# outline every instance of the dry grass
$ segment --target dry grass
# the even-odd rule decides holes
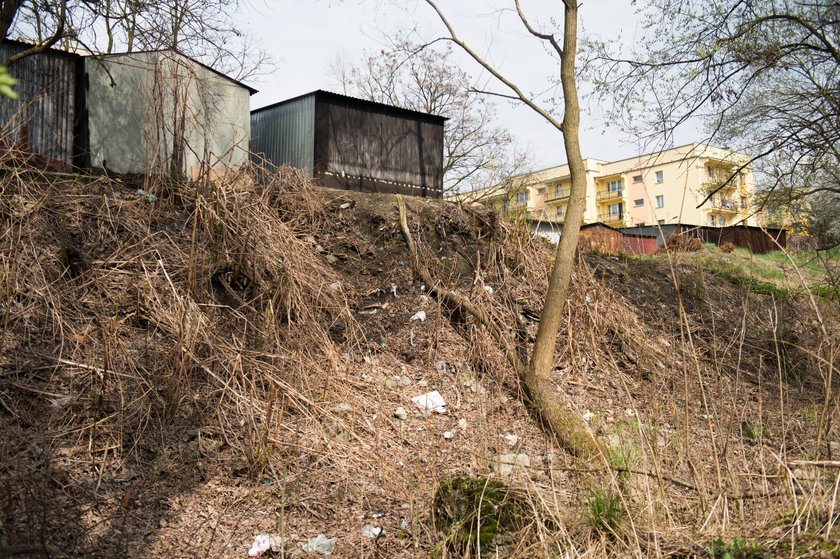
[[[557,398],[589,419],[590,429],[611,448],[605,460],[582,464],[559,452],[522,407],[517,379],[492,338],[470,318],[436,303],[411,272],[393,197],[317,190],[292,170],[247,171],[219,182],[160,188],[150,179],[132,187],[117,181],[7,172],[0,180],[0,426],[0,504],[8,545],[47,542],[77,557],[239,556],[259,531],[288,536],[290,551],[320,531],[338,539],[335,555],[343,557],[453,556],[434,529],[431,507],[438,481],[456,474],[488,475],[501,453],[527,453],[532,464],[508,479],[529,512],[520,531],[500,536],[492,549],[470,550],[471,556],[646,557],[703,555],[711,540],[743,535],[783,555],[813,550],[836,537],[838,484],[837,455],[837,315],[800,299],[779,303],[685,268],[676,254],[668,267],[610,259],[580,262],[557,353]],[[522,356],[528,352],[547,280],[551,248],[483,209],[460,208],[424,200],[409,201],[409,225],[434,279],[468,298],[507,333]],[[410,406],[410,396],[439,389],[451,405],[448,416],[425,417]],[[370,540],[360,534],[363,524],[383,525],[388,537]],[[391,417],[397,405],[410,410],[406,422]],[[421,308],[428,312],[426,322],[408,321]],[[136,187],[160,195],[151,204]],[[502,436],[513,433],[520,439],[511,446]]]

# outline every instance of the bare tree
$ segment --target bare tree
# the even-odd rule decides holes
[[[529,95],[514,81],[505,75],[459,36],[455,29],[435,0],[426,0],[446,29],[446,39],[460,48],[509,92],[507,96],[520,102],[542,117],[562,134],[565,152],[571,175],[571,193],[562,236],[557,249],[542,310],[536,339],[527,363],[523,362],[515,351],[510,350],[512,343],[502,332],[485,321],[521,380],[530,405],[565,449],[578,456],[592,456],[601,452],[600,444],[591,436],[580,418],[557,401],[551,377],[554,368],[556,341],[567,298],[583,214],[586,190],[585,169],[579,143],[580,111],[575,69],[578,37],[578,1],[564,0],[562,24],[559,32],[539,29],[529,21],[518,0],[513,1],[520,22],[533,38],[546,46],[549,55],[555,63],[559,63],[563,101],[563,118],[555,117],[549,108],[541,105],[536,97]],[[459,296],[453,295],[449,301],[476,315],[477,310],[470,303]],[[480,311],[477,316],[481,320]]]
[[[42,51],[58,43],[70,49],[79,44],[89,51],[109,53],[148,50],[175,49],[239,80],[272,71],[273,65],[268,54],[237,26],[233,18],[239,6],[238,0],[110,0],[70,2],[66,0],[5,0],[0,8],[0,38],[6,38],[13,34],[34,43],[32,48],[15,55],[7,63]]]
[[[840,181],[819,181],[812,184],[793,184],[802,177],[838,176],[840,157],[840,5],[834,0],[797,1],[793,0],[648,0],[643,6],[645,37],[626,53],[616,50],[616,42],[591,45],[606,64],[593,66],[595,83],[612,105],[612,117],[650,142],[669,142],[678,126],[699,118],[707,128],[709,140],[747,152],[760,172],[766,189],[795,186],[803,194],[835,188]]]
[[[473,79],[454,62],[451,45],[441,48],[431,45],[414,42],[399,35],[392,39],[390,46],[375,53],[367,53],[364,62],[349,65],[341,62],[333,65],[332,72],[344,93],[370,100],[446,117],[444,140],[444,190],[451,193],[485,187],[490,183],[498,169],[507,167],[512,138],[507,129],[497,124],[495,106],[483,95],[475,91]]]

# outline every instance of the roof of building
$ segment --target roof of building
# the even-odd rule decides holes
[[[251,96],[259,91],[258,90],[211,67],[175,49],[161,49],[143,50],[121,53],[96,53],[81,49],[77,52],[52,47],[44,51],[52,54],[79,58],[90,57],[99,58],[129,56],[139,54],[145,54],[169,52],[174,53],[243,88],[247,89]],[[23,47],[31,47],[38,46],[33,43],[19,40],[4,39],[2,43],[17,45]]]
[[[319,89],[313,91],[274,103],[251,111],[253,113],[274,108],[309,96],[316,96],[325,99],[331,99],[373,108],[377,109],[383,112],[389,112],[403,116],[409,116],[417,119],[424,120],[437,124],[442,124],[449,118],[423,112],[359,98],[324,90]]]
[[[153,49],[151,50],[143,50],[124,53],[89,53],[82,56],[89,57],[100,58],[123,57],[141,54],[167,53],[174,53],[221,77],[243,88],[248,90],[251,96],[259,91],[243,82],[231,77],[226,74],[207,65],[198,60],[187,55],[176,49]]]

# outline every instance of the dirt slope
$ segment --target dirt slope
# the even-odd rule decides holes
[[[462,556],[436,528],[432,499],[441,480],[453,475],[496,475],[500,455],[527,455],[530,464],[503,478],[528,503],[527,522],[515,532],[500,533],[472,556],[706,556],[710,540],[744,535],[775,555],[834,553],[818,541],[836,536],[832,491],[836,470],[796,462],[838,460],[836,387],[825,399],[825,387],[837,354],[837,318],[825,307],[822,322],[806,300],[783,301],[753,294],[680,263],[589,257],[581,261],[557,350],[556,397],[586,417],[594,433],[612,448],[606,459],[582,465],[556,449],[522,404],[516,379],[489,337],[464,312],[442,307],[415,278],[399,229],[394,197],[314,189],[292,173],[266,179],[243,176],[224,185],[179,187],[177,191],[100,179],[74,182],[8,174],[0,181],[0,433],[0,516],[6,538],[0,554],[45,543],[74,557],[243,557],[259,532],[288,538],[283,554],[305,554],[300,546],[319,533],[335,539],[335,557]],[[552,249],[482,208],[463,208],[437,201],[409,199],[410,224],[439,283],[471,297],[506,328],[525,352],[534,333]],[[410,400],[435,389],[447,400],[446,415],[424,414]],[[615,495],[616,522],[603,522],[592,502],[600,495]],[[386,536],[374,540],[363,535],[365,525],[384,528]]]

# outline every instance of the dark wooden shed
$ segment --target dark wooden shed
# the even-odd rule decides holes
[[[0,159],[5,164],[18,165],[28,163],[47,170],[61,171],[70,170],[81,151],[77,128],[82,115],[83,92],[79,86],[82,76],[80,72],[80,56],[59,50],[50,49],[35,56],[28,56],[13,63],[9,68],[10,75],[19,81],[14,88],[18,96],[17,101],[0,97]],[[14,55],[32,48],[31,44],[7,40],[0,42],[0,65]]]
[[[291,165],[305,170],[308,175],[324,186],[363,191],[398,193],[441,199],[443,191],[443,135],[445,118],[319,90],[252,111],[251,116],[251,151],[256,162],[266,162],[273,165]]]

